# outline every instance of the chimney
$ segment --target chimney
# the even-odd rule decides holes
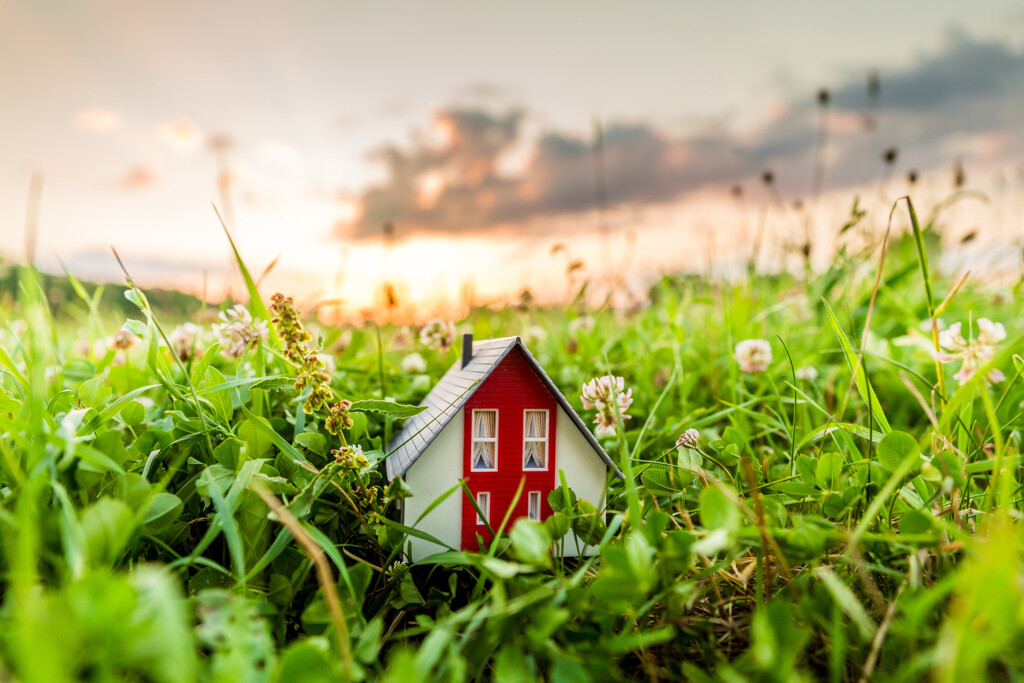
[[[463,334],[462,341],[462,360],[461,367],[464,369],[472,359],[473,355],[472,348],[473,340],[473,336],[470,332],[466,334]]]

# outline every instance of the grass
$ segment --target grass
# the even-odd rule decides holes
[[[397,681],[478,679],[576,681],[634,678],[712,680],[980,680],[1024,675],[1024,589],[1022,581],[1021,377],[1020,283],[998,295],[973,279],[940,278],[929,265],[938,254],[938,223],[919,224],[908,199],[911,230],[838,251],[830,269],[822,274],[758,275],[732,284],[669,276],[650,289],[648,306],[630,312],[582,306],[474,311],[460,326],[481,338],[541,329],[527,344],[581,415],[580,386],[603,373],[624,377],[635,401],[606,447],[628,479],[611,481],[605,514],[563,487],[546,501],[545,522],[503,520],[498,540],[480,553],[450,552],[410,565],[403,550],[418,530],[398,524],[394,506],[416,492],[382,477],[386,438],[455,358],[458,350],[425,348],[401,328],[314,329],[337,367],[330,376],[331,400],[352,399],[350,426],[332,435],[326,409],[304,413],[313,387],[294,388],[298,369],[287,357],[288,335],[273,331],[238,358],[225,357],[207,329],[195,344],[201,354],[174,354],[175,334],[133,284],[126,294],[145,321],[127,323],[141,341],[123,352],[92,344],[125,322],[104,318],[95,290],[74,282],[83,305],[55,320],[36,272],[20,268],[17,294],[5,304],[0,368],[0,680],[390,680]],[[969,381],[952,377],[959,364],[936,362],[941,318],[978,342],[980,317],[1005,322],[1009,336],[974,359],[979,369]],[[774,358],[763,373],[743,373],[732,354],[737,341],[768,339]],[[550,552],[569,530],[601,550],[593,557],[569,561]],[[413,351],[425,356],[427,372],[403,373],[403,359]],[[366,462],[337,458],[345,443],[361,446]],[[699,430],[698,448],[675,448],[680,433]],[[263,299],[248,307],[257,320],[270,315]],[[991,385],[984,377],[996,368],[1007,378]],[[260,294],[240,262],[250,293]]]

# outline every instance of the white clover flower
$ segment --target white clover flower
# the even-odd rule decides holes
[[[530,346],[543,342],[547,337],[547,332],[544,328],[537,325],[533,325],[524,330],[521,336],[522,340],[525,345]]]
[[[995,323],[986,318],[981,318],[976,322],[979,329],[977,337],[978,343],[986,346],[993,347],[997,344],[1005,339],[1007,335],[1003,323]]]
[[[958,352],[966,349],[968,345],[961,332],[962,323],[957,322],[940,332],[938,339],[940,346],[945,349]],[[943,362],[949,362],[944,359]]]
[[[574,337],[578,335],[581,332],[590,332],[595,328],[596,322],[594,318],[588,315],[583,315],[571,320],[568,327],[570,335]]]
[[[419,353],[413,352],[406,355],[403,359],[401,365],[402,372],[406,374],[421,374],[426,372],[427,366],[426,362]]]
[[[174,328],[168,336],[172,351],[181,361],[186,361],[201,353],[197,347],[198,340],[204,328],[192,322],[186,322]]]
[[[596,408],[599,412],[594,422],[598,425],[594,432],[598,436],[611,436],[616,433],[617,415],[624,420],[631,418],[626,413],[632,402],[632,389],[624,391],[624,378],[608,375],[592,379],[582,386],[582,402],[585,409]]]
[[[998,343],[1007,338],[1004,324],[993,322],[986,318],[980,318],[977,322],[979,330],[977,337],[969,341],[962,336],[962,324],[958,322],[951,325],[939,334],[939,346],[946,351],[934,352],[935,358],[944,364],[958,360],[962,361],[961,367],[952,377],[959,382],[964,382],[971,378],[980,367],[996,353]],[[992,369],[987,376],[987,380],[993,384],[1005,380],[1005,376],[999,369]]]
[[[772,350],[768,341],[761,339],[747,339],[736,344],[734,351],[734,358],[739,364],[742,371],[748,373],[759,373],[764,371],[772,361]]]
[[[114,333],[109,342],[109,348],[118,351],[125,351],[130,349],[139,343],[141,339],[125,328],[121,328]]]
[[[255,324],[249,311],[242,304],[238,304],[233,307],[222,312],[219,317],[221,322],[213,325],[213,331],[221,345],[221,354],[227,358],[240,358],[246,350],[261,340],[265,340],[267,336],[267,322],[262,320]]]
[[[676,443],[677,450],[681,451],[685,449],[694,449],[698,447],[699,443],[699,432],[694,428],[689,428],[681,434]]]
[[[73,354],[87,359],[90,355],[92,350],[92,344],[87,338],[80,338],[73,344]]]
[[[443,352],[447,351],[451,347],[455,340],[455,327],[453,323],[440,318],[437,318],[427,323],[420,332],[420,341],[429,348],[433,348]]]
[[[805,366],[796,369],[794,372],[796,379],[806,381],[813,382],[819,375],[818,371],[812,366]]]

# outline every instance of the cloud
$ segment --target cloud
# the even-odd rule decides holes
[[[370,156],[384,167],[386,180],[365,190],[346,207],[348,221],[339,221],[338,236],[377,236],[385,223],[394,223],[402,234],[413,232],[468,232],[495,228],[542,229],[546,219],[592,211],[597,203],[594,144],[590,136],[549,129],[524,140],[522,107],[496,111],[470,106],[450,107],[436,113],[430,133],[415,135],[409,145],[385,145]],[[830,90],[827,187],[854,186],[879,177],[883,149],[898,146],[900,163],[922,170],[945,164],[960,156],[999,161],[1024,153],[1024,54],[1001,43],[980,41],[960,35],[941,50],[904,69],[881,73],[877,102],[869,99],[866,76],[854,75]],[[646,121],[611,121],[603,129],[601,163],[606,200],[615,206],[663,204],[706,186],[751,180],[771,168],[781,191],[796,198],[809,192],[821,111],[812,91],[805,100],[786,103],[758,129],[742,136],[718,127],[680,137]],[[525,163],[502,163],[526,145]]]
[[[159,177],[156,171],[151,167],[144,165],[137,165],[132,167],[116,181],[116,185],[119,189],[131,191],[145,189],[155,186],[159,183]]]
[[[164,122],[159,125],[157,131],[160,138],[171,150],[183,155],[190,155],[201,149],[206,140],[206,135],[196,124],[185,118],[176,118]]]
[[[1024,55],[999,42],[977,41],[965,35],[955,35],[951,40],[945,52],[932,56],[905,70],[883,75],[879,97],[883,106],[898,113],[933,111],[950,107],[960,110],[974,102],[991,100],[993,96],[1024,95]],[[856,83],[848,83],[836,90],[833,98],[838,106],[850,108],[865,105],[865,89]]]
[[[255,157],[261,163],[273,167],[279,167],[294,171],[302,169],[305,164],[305,156],[292,145],[278,141],[266,141],[259,144],[255,149]]]
[[[502,171],[502,160],[514,153],[521,140],[522,109],[498,114],[472,109],[447,109],[436,114],[434,139],[406,149],[391,145],[378,149],[371,157],[386,166],[387,181],[365,191],[357,200],[360,208],[351,227],[357,236],[377,235],[386,222],[396,223],[406,231],[467,231],[592,210],[596,199],[591,139],[560,132],[547,132],[534,142],[527,161],[514,175]],[[728,141],[712,138],[674,139],[649,125],[616,123],[603,130],[603,165],[610,202],[664,202],[708,182],[720,182],[735,176],[741,169]]]
[[[385,146],[372,153],[372,159],[384,165],[387,172],[387,181],[368,190],[358,198],[362,214],[356,226],[357,233],[370,234],[390,220],[425,228],[446,224],[456,231],[494,222],[493,200],[506,196],[517,181],[503,179],[494,171],[498,160],[518,139],[522,112],[514,111],[499,115],[473,110],[445,110],[435,116],[432,139],[418,141],[410,151],[394,145]]]
[[[79,129],[96,132],[107,132],[116,130],[121,127],[122,122],[122,118],[120,114],[112,110],[102,107],[97,106],[79,110],[75,113],[74,120],[74,125]]]
[[[880,176],[882,151],[891,147],[898,148],[903,165],[921,170],[948,164],[959,157],[995,162],[1013,159],[1024,153],[1024,53],[999,42],[979,41],[964,35],[953,36],[943,51],[926,57],[906,69],[881,73],[877,104],[874,108],[867,95],[866,78],[851,78],[831,91],[830,134],[833,157],[826,174],[832,187],[856,185]],[[786,116],[759,132],[760,142],[751,149],[751,158],[764,166],[774,166],[785,190],[796,194],[808,185],[810,156],[814,148],[818,113],[816,103],[809,101],[793,105]],[[876,125],[870,136],[868,127],[852,125],[857,116]],[[989,144],[994,136],[1000,140],[999,147]]]

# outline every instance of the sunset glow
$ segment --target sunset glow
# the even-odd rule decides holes
[[[990,195],[990,203],[961,209],[981,228],[978,244],[995,243],[1020,227],[1022,128],[1024,58],[1009,3],[995,2],[972,11],[915,13],[914,6],[844,12],[822,8],[793,15],[748,4],[743,21],[709,8],[706,21],[736,28],[713,43],[671,3],[656,3],[642,13],[521,7],[474,20],[480,9],[454,2],[438,4],[417,33],[403,34],[402,49],[382,52],[376,38],[391,29],[398,4],[311,10],[235,5],[145,9],[100,1],[68,9],[10,0],[0,3],[0,66],[7,88],[0,174],[0,255],[9,262],[23,259],[21,235],[30,177],[43,178],[36,262],[52,272],[64,264],[81,277],[115,281],[121,276],[108,248],[115,244],[145,286],[174,286],[213,297],[241,291],[211,204],[216,204],[257,272],[279,257],[265,284],[306,300],[339,299],[338,316],[422,316],[436,309],[515,300],[526,288],[541,301],[566,297],[565,267],[549,251],[560,242],[587,265],[575,275],[592,281],[594,296],[639,297],[653,277],[678,270],[729,273],[749,258],[750,243],[764,238],[763,266],[784,267],[808,220],[841,226],[855,195],[878,206],[909,190],[908,173],[921,178],[914,190],[937,204],[953,190],[953,164],[965,169],[972,188]],[[269,39],[262,48],[215,30],[226,22]],[[845,41],[855,26],[871,27],[873,46]],[[385,285],[401,295],[398,304],[379,310]],[[364,54],[378,55],[374,74],[356,67]],[[901,30],[901,18],[917,20],[914,43]],[[757,53],[768,30],[776,30],[770,51]],[[822,34],[821,25],[847,25],[842,35]],[[880,92],[868,92],[867,75],[877,74]],[[890,165],[882,152],[899,146]]]
[[[0,681],[316,682],[523,681],[1024,681],[1024,232],[1024,3],[1020,0],[719,1],[469,0],[0,0]]]

